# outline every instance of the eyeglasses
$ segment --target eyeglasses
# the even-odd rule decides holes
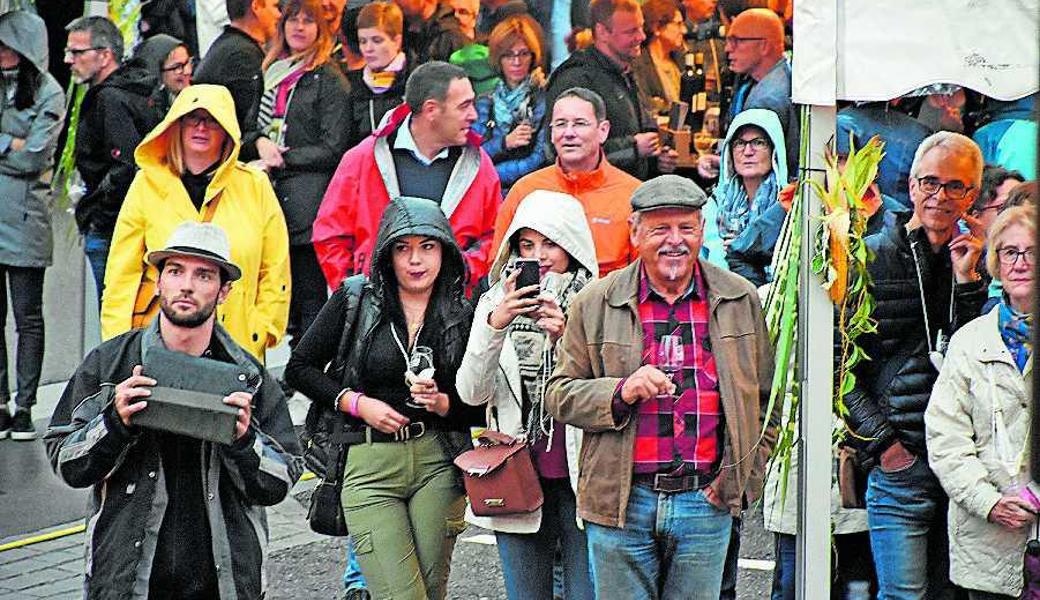
[[[740,152],[744,150],[749,145],[755,152],[765,149],[769,147],[769,142],[763,138],[757,137],[749,140],[737,139],[732,142],[732,145],[735,151]]]
[[[1020,250],[1014,247],[1003,247],[997,251],[1000,263],[1005,266],[1014,266],[1021,257],[1027,266],[1033,266],[1035,258],[1035,248],[1031,247],[1024,250]]]
[[[738,45],[743,42],[754,41],[763,41],[767,38],[761,37],[748,37],[730,36],[725,37],[725,45]]]
[[[170,72],[176,72],[182,74],[186,72],[192,72],[194,67],[194,62],[192,58],[187,61],[176,63],[167,67],[161,68],[161,72],[165,73]]]
[[[64,48],[64,56],[67,58],[79,58],[83,54],[87,52],[94,51],[98,51],[108,49],[105,47],[90,47],[86,48]]]
[[[917,182],[920,189],[929,196],[936,195],[941,189],[945,189],[945,194],[947,198],[956,200],[963,199],[970,190],[974,189],[974,186],[966,186],[962,181],[954,180],[942,183],[935,177],[926,176],[917,178]]]
[[[531,58],[534,54],[529,50],[521,50],[514,52],[507,52],[502,54],[501,59],[516,62],[523,62]]]
[[[986,212],[991,210],[998,211],[1003,207],[1003,203],[1001,202],[994,203],[988,204],[976,210],[976,214],[982,214]]]
[[[576,132],[586,131],[595,125],[591,122],[584,119],[575,119],[573,120],[559,119],[550,123],[550,127],[561,132],[565,131],[569,126]]]
[[[215,129],[221,126],[215,118],[208,114],[189,113],[181,118],[182,123],[189,128],[195,128],[201,125],[202,126],[207,129]]]

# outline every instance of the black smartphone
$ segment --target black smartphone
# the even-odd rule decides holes
[[[517,289],[540,284],[540,268],[538,259],[528,258],[517,258],[514,263],[514,267],[520,271],[516,281],[516,287]],[[525,295],[525,297],[533,297],[537,295],[537,290],[533,293]]]

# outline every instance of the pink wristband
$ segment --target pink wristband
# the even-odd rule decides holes
[[[358,408],[359,401],[362,395],[362,392],[352,392],[352,395],[349,401],[349,414],[354,417],[359,417]]]

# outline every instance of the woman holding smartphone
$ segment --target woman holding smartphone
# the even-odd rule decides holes
[[[464,498],[460,475],[451,460],[470,446],[469,427],[482,421],[480,413],[461,403],[455,388],[455,376],[468,340],[472,309],[464,294],[464,263],[448,221],[437,204],[427,199],[402,197],[392,200],[381,219],[369,281],[350,278],[333,294],[293,352],[285,371],[288,383],[311,399],[348,414],[349,433],[359,439],[348,448],[342,496],[344,512],[360,567],[373,597],[422,600],[444,598],[454,538],[463,528]],[[410,361],[418,346],[430,346],[434,358],[433,373],[411,370]]]
[[[593,598],[584,532],[576,525],[576,488],[581,431],[554,421],[543,408],[544,385],[555,363],[555,346],[565,327],[564,311],[577,292],[597,277],[598,267],[592,235],[580,203],[570,195],[548,191],[534,191],[520,202],[490,271],[490,289],[479,299],[467,347],[456,382],[461,401],[477,406],[486,405],[488,426],[512,436],[525,437],[530,446],[545,500],[541,509],[528,514],[480,518],[467,511],[467,521],[495,531],[509,600],[552,598],[553,594],[553,562],[557,541],[561,543],[564,572],[564,597],[571,599]],[[523,266],[508,270],[507,266],[535,259],[541,284],[517,286],[524,274]]]

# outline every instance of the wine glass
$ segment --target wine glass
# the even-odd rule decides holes
[[[675,383],[675,374],[680,373],[684,365],[684,349],[681,335],[674,334],[662,335],[659,342],[657,355],[657,368],[663,372]]]
[[[413,349],[409,358],[408,365],[408,370],[406,373],[406,383],[410,386],[415,378],[432,379],[435,373],[432,348],[421,345],[417,345]],[[414,408],[425,408],[425,405],[416,403],[410,396],[406,403],[407,406]]]

